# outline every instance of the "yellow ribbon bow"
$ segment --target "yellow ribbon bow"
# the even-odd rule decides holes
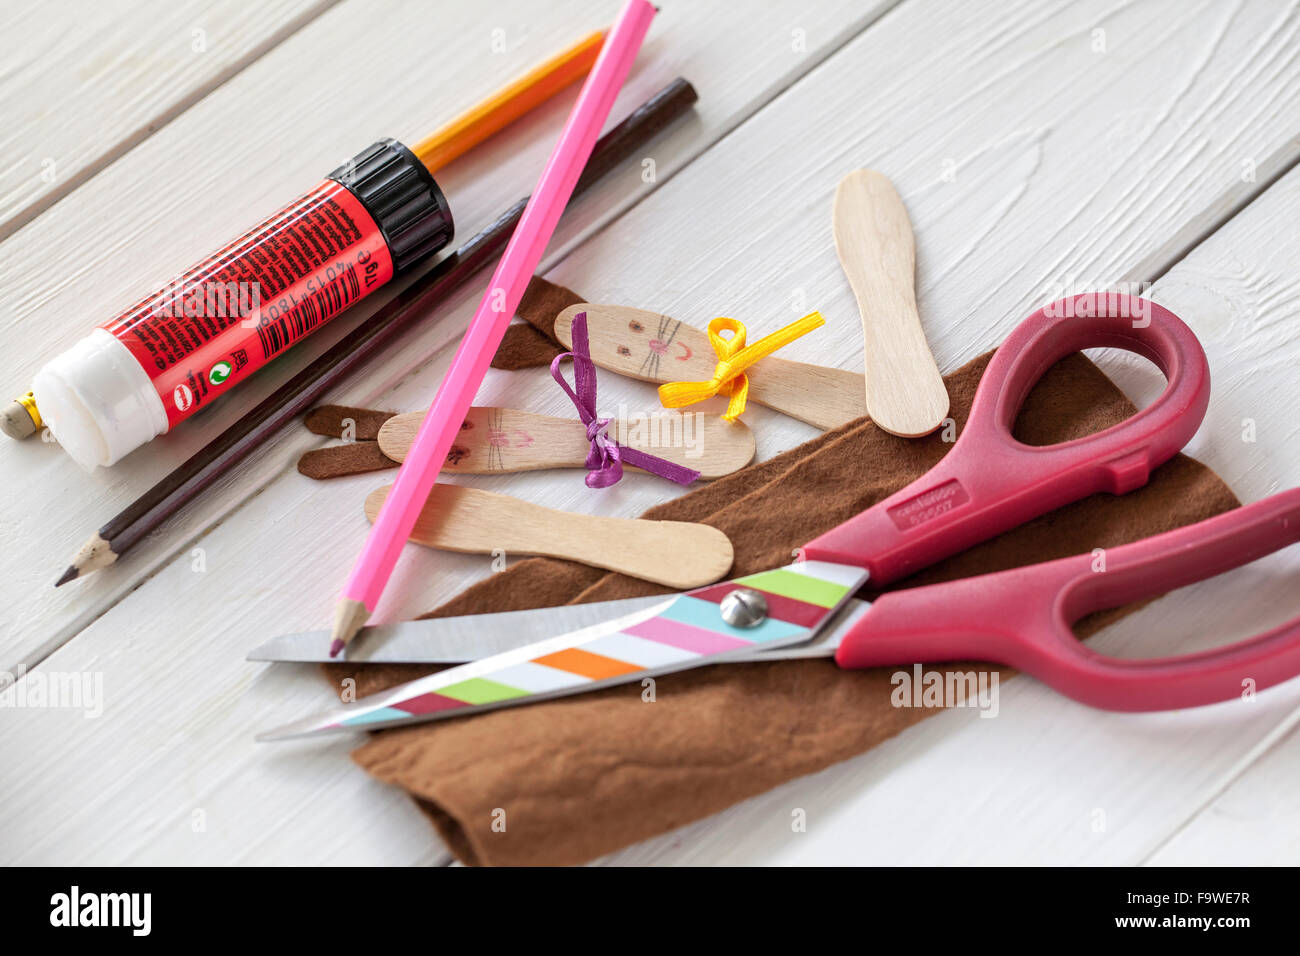
[[[708,325],[709,340],[719,359],[711,379],[701,382],[674,382],[661,385],[658,390],[662,406],[676,408],[696,403],[718,394],[729,395],[729,403],[723,419],[732,423],[742,414],[746,406],[749,382],[745,370],[756,362],[823,324],[825,320],[819,312],[814,312],[746,346],[746,327],[739,320],[723,317],[714,318]],[[721,331],[731,331],[731,338],[722,338]]]

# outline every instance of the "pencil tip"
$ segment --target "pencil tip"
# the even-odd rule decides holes
[[[118,556],[109,542],[97,533],[90,538],[73,557],[70,565],[56,583],[56,587],[110,565],[115,562]]]
[[[337,657],[347,643],[355,637],[368,618],[369,612],[364,602],[346,598],[339,601],[335,608],[335,618],[331,635],[333,639],[330,648],[330,658]]]

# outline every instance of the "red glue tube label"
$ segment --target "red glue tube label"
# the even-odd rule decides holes
[[[394,267],[387,243],[371,215],[343,185],[327,179],[304,196],[173,281],[168,287],[100,326],[122,342],[148,374],[166,411],[169,429],[354,303],[393,278]]]
[[[200,410],[303,338],[407,268],[431,256],[451,240],[454,225],[445,199],[430,173],[406,147],[391,139],[373,144],[295,202],[177,278],[166,287],[100,327],[42,366],[32,381],[33,400],[60,445],[87,469],[111,464]]]

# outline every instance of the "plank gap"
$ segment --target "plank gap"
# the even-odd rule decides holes
[[[1207,225],[1176,251],[1170,253],[1168,261],[1150,271],[1148,280],[1152,286],[1243,212],[1270,188],[1292,171],[1300,167],[1300,153],[1293,142],[1288,151],[1292,154],[1288,159],[1283,152],[1278,170],[1266,178],[1254,184],[1255,188],[1246,193],[1236,202],[1228,206],[1224,213]],[[1270,165],[1282,151],[1273,154],[1266,166]]]
[[[1172,827],[1135,865],[1147,866],[1213,807],[1228,790],[1251,768],[1282,746],[1300,723],[1300,708],[1296,708],[1285,720],[1281,721],[1224,774],[1220,783],[1207,792],[1205,799],[1176,826]]]

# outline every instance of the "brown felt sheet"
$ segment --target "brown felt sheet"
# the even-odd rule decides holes
[[[415,799],[458,858],[473,865],[577,864],[691,822],[794,778],[864,752],[935,712],[890,705],[890,668],[846,673],[827,660],[717,665],[660,677],[654,703],[644,702],[639,684],[463,718],[379,732],[352,754],[358,764],[380,780],[403,788]],[[735,546],[734,576],[788,563],[795,548],[915,479],[952,447],[938,435],[913,441],[888,435],[864,419],[652,509],[644,517],[705,522],[726,531]],[[1065,507],[936,565],[902,583],[907,587],[1115,546],[1209,517],[1238,503],[1214,472],[1181,455],[1156,471],[1147,486],[1122,497],[1098,495]],[[461,614],[620,598],[663,591],[640,581],[563,561],[532,558],[491,576],[432,613]],[[1132,415],[1134,407],[1090,361],[1078,354],[1055,365],[1028,398],[1015,431],[1030,444],[1047,444],[1094,432]],[[332,681],[355,675],[362,694],[430,672],[421,666],[327,666]],[[946,377],[957,427],[963,426],[987,353]],[[1124,608],[1088,617],[1077,629],[1086,636],[1126,612]],[[507,817],[504,833],[492,825],[501,809]]]

